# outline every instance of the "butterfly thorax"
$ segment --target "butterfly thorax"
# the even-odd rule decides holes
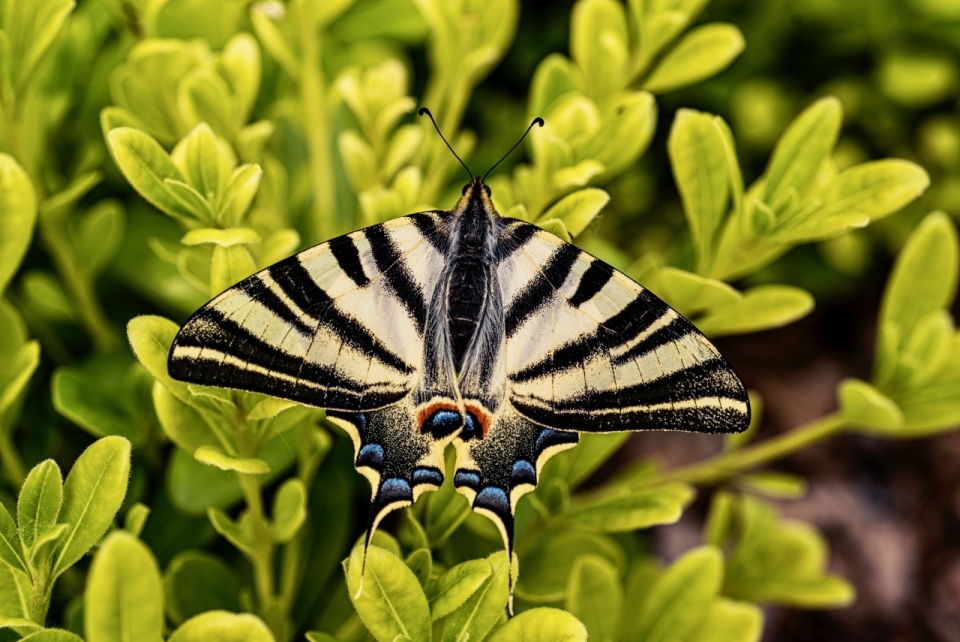
[[[491,291],[495,285],[495,257],[494,250],[497,233],[498,217],[481,183],[474,181],[466,189],[463,197],[453,211],[452,239],[449,266],[446,283],[447,315],[452,354],[457,371],[462,372],[482,319],[491,301]]]

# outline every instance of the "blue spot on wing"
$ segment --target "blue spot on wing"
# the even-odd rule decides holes
[[[437,438],[441,438],[451,434],[461,428],[462,423],[461,416],[458,412],[450,410],[437,410],[423,423],[422,430],[431,434]]]
[[[570,432],[547,429],[543,429],[538,436],[535,443],[535,448],[538,458],[542,452],[548,448],[559,445],[568,444],[577,444],[579,440],[579,434]]]
[[[423,484],[428,484],[436,486],[442,485],[443,481],[443,476],[439,469],[432,467],[419,467],[413,470],[412,481],[413,486],[417,486]]]
[[[475,490],[479,487],[481,480],[480,474],[474,471],[462,470],[458,470],[455,475],[454,482],[455,487],[464,487],[471,488]]]
[[[357,456],[355,465],[358,467],[364,466],[372,468],[376,470],[381,470],[384,462],[384,450],[382,446],[378,444],[367,444],[361,448]]]
[[[412,490],[411,486],[406,480],[398,478],[388,478],[381,483],[380,489],[377,498],[377,503],[383,505],[402,500],[412,501]]]
[[[536,485],[537,481],[537,476],[535,467],[529,461],[521,459],[514,462],[511,473],[510,482],[512,488],[521,484],[527,484]]]
[[[507,494],[503,489],[492,486],[487,486],[478,493],[474,501],[474,508],[482,507],[492,511],[504,520],[512,516],[511,506]]]

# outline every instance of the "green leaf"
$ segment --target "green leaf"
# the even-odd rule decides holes
[[[253,164],[245,164],[233,170],[230,179],[219,200],[218,217],[220,224],[229,227],[236,226],[247,212],[258,191],[263,172],[259,165]]]
[[[812,296],[806,291],[796,287],[783,285],[762,285],[748,289],[737,303],[716,308],[710,310],[695,323],[706,336],[715,337],[734,334],[744,334],[784,326],[805,316],[813,309],[815,304]]]
[[[636,625],[632,639],[645,642],[666,642],[670,640],[685,639],[699,627],[707,615],[712,598],[718,594],[723,578],[723,557],[718,549],[710,546],[703,546],[686,553],[667,569],[651,589],[650,593],[637,614]]]
[[[688,639],[692,642],[759,642],[763,632],[763,612],[758,606],[748,603],[735,601],[720,597],[713,600],[710,605],[707,614],[699,631]]]
[[[525,611],[507,621],[505,625],[495,630],[491,636],[486,638],[487,642],[511,642],[519,640],[526,642],[585,642],[588,638],[587,628],[572,615],[559,609],[541,607]],[[591,640],[604,638],[591,638]]]
[[[37,64],[56,38],[64,21],[75,6],[74,0],[35,0],[31,1],[13,1],[6,3],[3,29],[9,40],[4,54],[9,56],[9,62],[14,90],[19,93],[25,84],[34,78],[33,72]]]
[[[144,427],[142,419],[134,414],[126,394],[118,394],[118,391],[130,392],[129,385],[124,386],[131,364],[128,357],[120,359],[95,359],[78,366],[62,367],[55,370],[51,383],[51,394],[54,407],[62,415],[96,437],[114,435],[126,438],[138,445],[144,437]]]
[[[0,616],[0,629],[7,628],[22,630],[32,630],[41,629],[42,626],[31,620],[20,618],[12,618]]]
[[[290,408],[297,406],[296,402],[270,397],[269,397],[257,403],[251,410],[248,415],[248,419],[252,421],[267,419],[271,418]]]
[[[872,434],[889,435],[896,435],[904,425],[904,414],[894,401],[866,382],[852,378],[847,378],[841,382],[838,388],[839,405],[845,420],[855,427]]]
[[[236,106],[231,99],[229,87],[220,75],[209,69],[197,68],[188,73],[178,84],[177,101],[179,109],[189,125],[208,124],[218,135],[231,139],[235,136],[241,125]]]
[[[655,278],[646,284],[671,306],[683,315],[689,317],[712,309],[738,305],[743,299],[743,295],[731,286],[721,281],[705,277],[672,267],[664,267],[657,272]]]
[[[719,228],[728,207],[730,188],[730,178],[728,174],[728,160],[723,138],[715,122],[718,117],[688,109],[680,109],[677,114],[668,139],[668,149],[672,168],[701,265],[708,265],[712,259],[714,235]]]
[[[467,518],[471,511],[469,502],[464,496],[457,492],[453,484],[453,462],[449,457],[446,463],[447,472],[444,482],[438,490],[429,494],[423,520],[428,540],[434,547],[441,546]]]
[[[3,562],[13,569],[24,572],[27,572],[28,567],[17,531],[17,526],[4,505],[0,504],[0,562]]]
[[[595,434],[581,433],[579,445],[560,454],[556,457],[555,467],[562,471],[561,474],[571,489],[584,481],[615,453],[628,437],[629,433],[623,433]]]
[[[600,642],[614,642],[619,627],[624,596],[618,569],[602,557],[594,555],[585,555],[578,558],[574,564],[570,576],[566,596],[565,608],[585,625],[591,639]]]
[[[622,89],[626,80],[626,65],[628,54],[628,31],[625,13],[622,4],[610,0],[584,0],[574,5],[570,21],[571,26],[570,45],[571,54],[582,72],[588,96],[600,102]]]
[[[776,145],[764,178],[763,202],[770,204],[791,188],[801,193],[807,187],[835,146],[842,122],[842,106],[837,98],[830,97],[819,100],[802,112],[792,123]]]
[[[467,642],[471,640],[482,640],[502,616],[507,605],[508,595],[508,567],[506,553],[501,551],[490,556],[486,559],[491,569],[491,574],[475,592],[456,610],[447,617],[443,632],[442,642]]]
[[[206,123],[200,123],[185,137],[179,142],[171,155],[173,161],[186,178],[186,182],[199,193],[200,197],[210,202],[215,201],[225,177],[220,177],[220,170],[221,162],[216,137],[214,133]]]
[[[613,114],[605,120],[597,132],[581,151],[580,156],[592,159],[602,164],[610,176],[620,173],[635,162],[648,147],[656,130],[657,114],[657,105],[653,96],[645,91],[625,92],[613,107]]]
[[[270,472],[270,466],[265,461],[255,458],[240,458],[228,455],[215,446],[206,445],[199,448],[193,453],[194,458],[201,462],[214,466],[223,470],[234,471],[243,474],[264,474]]]
[[[420,548],[410,553],[405,560],[406,564],[414,573],[422,587],[426,588],[431,578],[433,565],[432,556],[429,548]]]
[[[220,61],[229,80],[239,117],[240,122],[246,122],[257,96],[260,87],[261,73],[261,55],[257,41],[250,35],[246,33],[240,33],[233,36],[227,43],[223,50]]]
[[[203,244],[213,244],[223,247],[232,247],[236,245],[259,243],[261,239],[255,230],[248,228],[219,229],[213,228],[202,228],[189,231],[180,241],[185,245],[191,246]]]
[[[588,226],[610,200],[609,194],[602,190],[594,188],[580,190],[568,195],[552,206],[540,217],[540,221],[548,221],[552,219],[560,220],[571,236],[576,237]],[[538,220],[538,225],[542,225]]]
[[[166,180],[184,182],[184,178],[160,144],[146,133],[127,127],[117,127],[107,134],[108,145],[119,168],[129,182],[148,202],[169,215],[180,220],[191,220],[195,218],[192,211],[183,205],[180,199],[176,197],[167,184]]]
[[[246,247],[239,245],[224,247],[218,245],[214,246],[213,260],[211,266],[211,293],[214,295],[218,294],[254,273],[257,269],[252,257]]]
[[[253,538],[248,515],[241,515],[240,519],[235,522],[223,511],[211,506],[207,511],[208,517],[216,532],[225,538],[239,550],[250,555],[253,549]]]
[[[44,630],[33,633],[23,638],[21,642],[25,641],[34,642],[84,642],[83,639],[68,631],[59,629],[44,629]]]
[[[271,526],[271,534],[274,540],[279,543],[286,543],[292,540],[305,522],[307,515],[306,505],[307,499],[305,486],[301,480],[295,478],[287,480],[280,488],[274,500],[273,513],[273,520]]]
[[[956,228],[947,215],[941,212],[935,212],[928,215],[913,233],[899,254],[892,273],[885,290],[879,318],[879,324],[892,323],[898,329],[901,340],[910,337],[920,320],[931,312],[945,308],[952,302],[956,294],[958,267],[960,261]]]
[[[111,436],[100,439],[86,449],[74,463],[64,484],[63,505],[60,520],[70,526],[70,531],[57,548],[53,569],[53,577],[57,576],[81,558],[101,537],[110,525],[125,497],[130,471],[131,446],[129,441],[120,437]]]
[[[777,471],[757,471],[757,472],[742,474],[736,478],[736,482],[739,487],[773,498],[784,499],[800,499],[806,494],[808,487],[806,480],[802,477]]]
[[[478,590],[483,586],[492,573],[492,568],[486,559],[477,559],[464,562],[453,567],[444,572],[431,587],[430,600],[431,616],[433,620],[437,620],[450,614],[459,608]]]
[[[55,527],[60,512],[63,495],[63,483],[60,469],[53,460],[49,459],[33,467],[22,486],[17,505],[17,519],[20,537],[24,550],[30,550],[43,534]]]
[[[806,217],[797,219],[777,230],[775,237],[779,240],[795,243],[828,238],[854,227],[861,227],[872,221],[878,220],[900,209],[923,193],[930,183],[929,177],[924,169],[911,162],[893,159],[887,159],[858,165],[839,174],[816,196],[822,203]]]
[[[156,412],[165,434],[178,446],[191,454],[203,446],[221,446],[214,428],[208,423],[208,413],[204,413],[182,401],[159,381],[153,387],[152,396]],[[209,421],[217,422],[221,417],[211,417]]]
[[[163,582],[164,604],[167,615],[176,624],[180,624],[194,616],[207,611],[217,610],[236,612],[240,612],[240,583],[234,571],[216,557],[202,551],[185,551],[177,555],[170,563],[165,572]]]
[[[309,642],[339,642],[336,638],[329,634],[315,631],[311,631],[306,633],[306,637]]]
[[[127,511],[124,520],[124,529],[136,537],[139,537],[146,523],[146,521],[151,511],[149,507],[144,504],[137,502]]]
[[[19,267],[30,245],[37,217],[37,204],[34,190],[29,177],[11,156],[0,153],[0,297]]]
[[[86,642],[125,642],[131,640],[150,642],[161,642],[163,632],[163,599],[160,573],[156,560],[148,548],[133,535],[124,531],[115,531],[103,543],[92,562],[84,594],[84,621]]]
[[[683,38],[663,59],[656,67],[644,84],[643,89],[655,93],[666,93],[701,81],[718,73],[730,65],[743,50],[745,46],[743,35],[735,25],[722,23],[711,23],[690,30]]]
[[[196,616],[187,621],[172,633],[167,642],[209,642],[213,640],[220,642],[274,642],[274,638],[263,621],[254,615],[246,614],[235,614],[223,611],[210,611]]]
[[[347,585],[354,607],[371,635],[380,642],[392,642],[400,635],[412,640],[429,640],[431,636],[430,612],[426,597],[415,575],[399,557],[381,548],[372,545],[368,549],[365,572],[361,578],[363,544],[354,547],[345,567]]]
[[[550,219],[539,220],[536,224],[544,230],[569,243],[574,239],[567,229],[562,220],[555,218],[548,218]]]
[[[580,556],[592,554],[603,558],[618,568],[623,568],[626,562],[625,555],[620,546],[611,537],[572,530],[553,529],[546,533],[533,545],[525,556],[523,569],[516,587],[516,594],[527,601],[539,603],[550,603],[564,600],[568,586],[568,580],[574,563]]]
[[[547,113],[556,100],[569,92],[579,90],[582,85],[582,78],[579,74],[579,70],[564,56],[555,53],[549,55],[540,62],[534,74],[531,84],[528,115],[530,119]]]
[[[29,577],[26,573],[15,570],[4,563],[0,563],[0,613],[3,617],[20,620],[29,620],[31,616],[32,585]]]
[[[631,531],[659,524],[674,523],[679,519],[685,506],[691,502],[694,496],[694,491],[690,486],[680,483],[667,483],[660,486],[630,491],[599,492],[587,498],[577,500],[571,505],[570,509],[557,518],[576,527],[611,533]]]

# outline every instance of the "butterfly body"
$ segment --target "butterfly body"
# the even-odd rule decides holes
[[[437,488],[444,480],[443,450],[452,440],[458,453],[453,483],[475,509],[497,523],[509,551],[513,544],[513,518],[519,497],[535,488],[542,466],[553,454],[576,445],[581,432],[666,429],[719,433],[744,431],[750,418],[746,390],[731,367],[701,333],[653,294],[601,261],[527,222],[499,217],[481,178],[472,180],[454,210],[412,214],[320,244],[268,268],[220,294],[188,320],[173,343],[168,366],[172,377],[184,381],[260,392],[322,408],[354,440],[357,469],[371,481],[372,500],[367,537],[389,511],[414,502],[422,492]]]

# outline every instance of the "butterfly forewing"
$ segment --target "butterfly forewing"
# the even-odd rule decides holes
[[[590,432],[663,429],[721,433],[742,431],[749,421],[747,393],[737,374],[700,331],[653,294],[609,266],[544,231],[535,231],[524,245],[499,267],[500,279],[504,289],[509,399],[518,412],[537,423],[556,428]]]
[[[445,258],[437,249],[436,215],[427,213],[402,218],[323,243],[269,267],[222,293],[192,316],[177,335],[167,364],[173,378],[197,384],[222,386],[264,393],[318,407],[347,411],[371,410],[398,402],[415,387],[423,349],[424,303],[432,294]]]

